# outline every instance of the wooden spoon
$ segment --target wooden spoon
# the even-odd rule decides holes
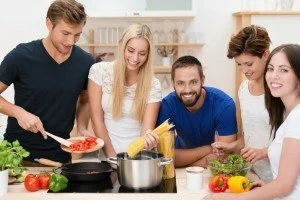
[[[73,144],[73,142],[67,140],[57,136],[45,131],[47,135],[55,140],[61,144],[65,146],[70,147],[71,144]]]

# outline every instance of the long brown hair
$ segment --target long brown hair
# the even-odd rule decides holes
[[[239,32],[231,37],[228,47],[227,57],[231,59],[240,55],[244,53],[247,54],[261,58],[266,50],[270,50],[269,49],[271,41],[267,31],[265,28],[259,26],[253,25],[244,28]]]
[[[137,37],[147,39],[149,46],[147,59],[144,64],[140,68],[138,73],[137,86],[132,109],[135,114],[138,121],[142,122],[144,112],[145,112],[147,102],[152,82],[153,75],[152,56],[153,49],[152,42],[152,35],[149,27],[145,25],[137,24],[133,24],[125,30],[120,42],[118,50],[118,56],[116,61],[114,65],[114,82],[112,88],[112,96],[113,118],[116,119],[120,117],[122,112],[124,97],[125,75],[126,65],[125,61],[124,56],[125,49],[129,40]]]
[[[283,115],[285,111],[285,109],[284,105],[282,101],[279,97],[275,97],[271,95],[271,92],[267,84],[266,79],[264,79],[265,93],[265,104],[267,109],[269,113],[271,129],[271,134],[274,129],[274,137],[275,139],[276,132],[282,123],[283,121]],[[287,59],[296,75],[299,81],[300,79],[300,46],[297,44],[285,44],[277,47],[272,51],[266,63],[266,65],[264,75],[266,75],[267,71],[267,66],[269,65],[270,61],[274,55],[280,52],[282,52],[286,55]]]

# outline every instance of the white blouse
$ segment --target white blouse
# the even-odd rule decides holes
[[[133,140],[140,136],[141,128],[141,123],[137,119],[133,112],[132,107],[137,85],[125,86],[125,91],[124,100],[123,104],[121,117],[117,120],[113,119],[112,114],[112,107],[111,103],[112,99],[111,92],[112,94],[113,76],[114,71],[113,68],[114,62],[101,62],[93,65],[90,70],[88,78],[93,81],[97,84],[102,87],[102,108],[104,112],[104,122],[111,140],[113,146],[116,152],[117,153],[121,152],[125,152],[129,143]],[[150,92],[148,99],[148,103],[160,102],[162,98],[162,94],[160,82],[157,78],[153,77]]]
[[[270,130],[271,128],[269,124],[269,117],[267,109],[265,108],[264,95],[255,96],[250,93],[248,87],[249,81],[245,80],[241,85],[239,89],[239,97],[241,112],[242,122],[244,135],[245,145],[246,146],[258,149],[267,148],[270,144],[274,136],[270,137]],[[268,158],[261,160],[254,163],[252,168],[262,181],[268,182],[273,179],[270,167],[270,163]]]

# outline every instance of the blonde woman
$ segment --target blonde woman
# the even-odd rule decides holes
[[[117,60],[113,62],[103,62],[94,64],[90,69],[88,87],[88,93],[90,104],[92,124],[96,136],[101,138],[105,141],[104,152],[107,157],[114,156],[118,153],[126,151],[127,146],[131,141],[140,136],[144,136],[146,140],[145,144],[145,148],[149,149],[157,145],[158,136],[154,134],[146,134],[147,130],[154,129],[162,96],[160,82],[153,76],[152,55],[153,48],[152,43],[152,35],[148,26],[137,24],[133,24],[126,29],[119,43]]]

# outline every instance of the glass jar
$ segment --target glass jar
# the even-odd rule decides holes
[[[158,44],[159,42],[159,33],[156,29],[153,33],[153,42],[154,44]]]
[[[163,154],[165,158],[172,158],[173,160],[173,162],[169,164],[164,166],[163,171],[163,179],[170,179],[175,177],[175,173],[174,160],[175,157],[174,152],[174,143],[175,135],[173,131],[168,131],[164,133],[159,137],[158,150],[159,152]]]
[[[174,42],[173,39],[173,32],[171,29],[166,35],[166,42],[169,43],[173,43]]]

